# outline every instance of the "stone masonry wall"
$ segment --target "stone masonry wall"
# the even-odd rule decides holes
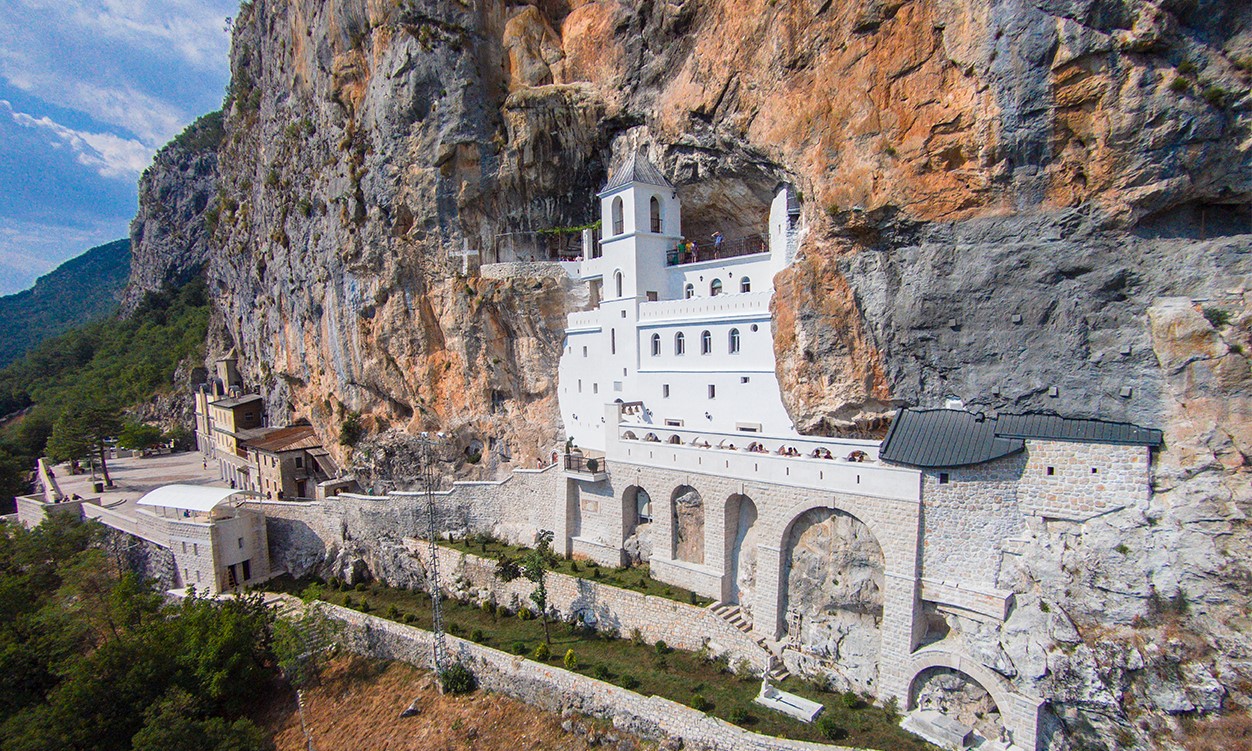
[[[602,681],[509,654],[448,635],[448,651],[473,671],[480,686],[552,712],[573,711],[610,720],[621,730],[652,738],[682,738],[684,748],[730,751],[853,751],[844,747],[789,740],[755,734],[685,706],[656,696],[648,697]],[[432,633],[322,602],[316,606],[328,616],[345,624],[343,639],[348,650],[377,659],[399,660],[427,669],[432,664]]]
[[[1113,510],[1146,502],[1150,494],[1149,448],[1141,446],[1123,446],[1041,441],[1029,441],[1027,447],[1028,458],[1022,474],[1019,501],[1024,512],[1037,516],[1075,521],[1083,521]]]
[[[710,650],[717,654],[728,653],[733,661],[742,657],[758,668],[764,665],[766,653],[750,636],[740,631],[707,609],[562,574],[549,574],[547,582],[549,604],[564,617],[575,615],[602,630],[615,629],[625,637],[637,628],[649,644],[663,639],[670,646],[691,651],[699,650],[707,639]],[[530,606],[529,596],[535,585],[522,579],[507,583],[495,578],[495,561],[441,547],[438,552],[444,586],[452,596],[467,596],[478,602],[489,599],[515,607],[520,604]],[[425,565],[429,555],[424,544],[411,546]]]
[[[1001,540],[1022,534],[1025,526],[1022,512],[1018,506],[1018,487],[1027,460],[1024,454],[1016,454],[980,465],[923,472],[923,495],[922,576],[931,579],[994,587],[1001,556]],[[949,480],[941,483],[943,475]]]

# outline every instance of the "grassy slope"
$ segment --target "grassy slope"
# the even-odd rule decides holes
[[[130,241],[123,239],[93,248],[61,265],[38,279],[32,288],[15,294],[0,297],[0,359],[0,368],[7,366],[42,341],[73,328],[107,316],[116,308],[119,296],[127,281],[130,261]]]
[[[566,651],[572,648],[578,661],[577,672],[628,687],[644,695],[656,695],[689,705],[697,693],[712,704],[708,712],[727,721],[736,708],[748,714],[739,724],[757,733],[818,742],[830,742],[815,725],[806,725],[752,703],[760,688],[759,679],[732,676],[718,663],[691,652],[672,650],[660,655],[653,645],[632,643],[629,638],[616,639],[588,633],[553,623],[550,665],[560,667]],[[922,751],[934,748],[896,726],[893,714],[860,700],[849,706],[844,695],[819,691],[799,679],[791,678],[781,684],[782,688],[822,703],[843,734],[834,739],[838,744],[892,751]],[[538,620],[522,620],[514,615],[501,616],[447,599],[443,610],[448,632],[498,649],[530,656],[543,640],[543,626]],[[365,600],[370,613],[429,629],[431,625],[430,599],[424,594],[374,585],[365,592],[322,590],[321,599],[345,605],[345,595],[358,610]],[[271,587],[297,593],[302,585],[285,578],[271,582]]]

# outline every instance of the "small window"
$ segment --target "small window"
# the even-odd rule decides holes
[[[246,581],[251,579],[251,573],[250,560],[244,560],[242,564],[243,579]]]
[[[750,377],[746,376],[742,376],[741,378],[740,376],[740,383],[742,384],[746,384],[750,383]]]
[[[616,333],[615,329],[610,329],[610,346],[611,354],[616,354]]]
[[[582,381],[580,378],[578,381],[578,393],[582,393],[583,388]]]
[[[661,348],[661,340],[659,334],[653,334],[651,338],[651,356],[659,356]]]
[[[682,419],[666,418],[663,423],[668,427],[682,427],[684,423]],[[676,439],[679,437],[675,435],[670,437],[669,443],[678,443],[682,441]]]
[[[585,359],[588,355],[588,350],[587,346],[583,346],[582,349],[582,354]]]
[[[193,543],[193,556],[198,556],[198,543]]]
[[[657,197],[653,196],[650,200],[650,222],[651,232],[659,234],[662,230],[662,225],[661,206]]]
[[[619,270],[615,272],[614,277],[616,297],[621,299],[624,295],[624,278],[622,272]]]
[[[684,299],[691,299],[694,295],[694,285],[691,283],[686,283],[684,290]]]
[[[716,396],[716,387],[713,383],[708,386],[708,398],[713,400]]]
[[[706,355],[711,354],[712,344],[712,340],[711,331],[706,330],[701,333],[701,354]]]
[[[747,293],[751,291],[751,281],[749,277],[745,276],[740,281],[740,289],[741,293]]]
[[[721,294],[723,290],[723,285],[720,279],[714,278],[710,284],[710,296],[716,296]]]
[[[1091,467],[1091,474],[1098,474],[1098,469],[1095,467]]]
[[[612,216],[613,235],[620,235],[624,233],[624,219],[623,204],[620,196],[613,199],[611,211]]]
[[[667,384],[662,384],[662,394],[663,398],[670,398],[670,386]]]
[[[732,328],[729,333],[729,352],[733,354],[740,352],[740,331],[736,328]]]
[[[1053,466],[1047,466],[1046,469],[1046,475],[1048,476],[1052,476],[1055,474],[1055,470]]]
[[[303,457],[295,457],[295,467],[298,469],[303,468]]]
[[[598,383],[593,383],[593,394],[598,394]]]
[[[238,537],[238,547],[239,549],[243,549],[244,545],[244,538],[240,537],[239,539]]]
[[[675,355],[685,355],[685,340],[684,335],[681,331],[675,334],[674,345],[674,349]]]
[[[939,484],[948,484],[950,479],[949,473],[939,473]]]

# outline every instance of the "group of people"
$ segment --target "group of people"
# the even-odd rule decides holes
[[[677,257],[678,263],[694,263],[700,261],[700,249],[696,241],[682,237],[677,246]],[[715,231],[711,236],[713,250],[711,258],[718,258],[725,239],[720,231]]]

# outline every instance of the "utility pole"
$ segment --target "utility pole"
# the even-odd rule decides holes
[[[438,562],[437,532],[434,496],[435,477],[434,468],[434,444],[427,433],[422,433],[420,440],[420,457],[428,520],[428,586],[432,602],[433,657],[435,672],[440,681],[448,665],[441,600],[442,594]]]

